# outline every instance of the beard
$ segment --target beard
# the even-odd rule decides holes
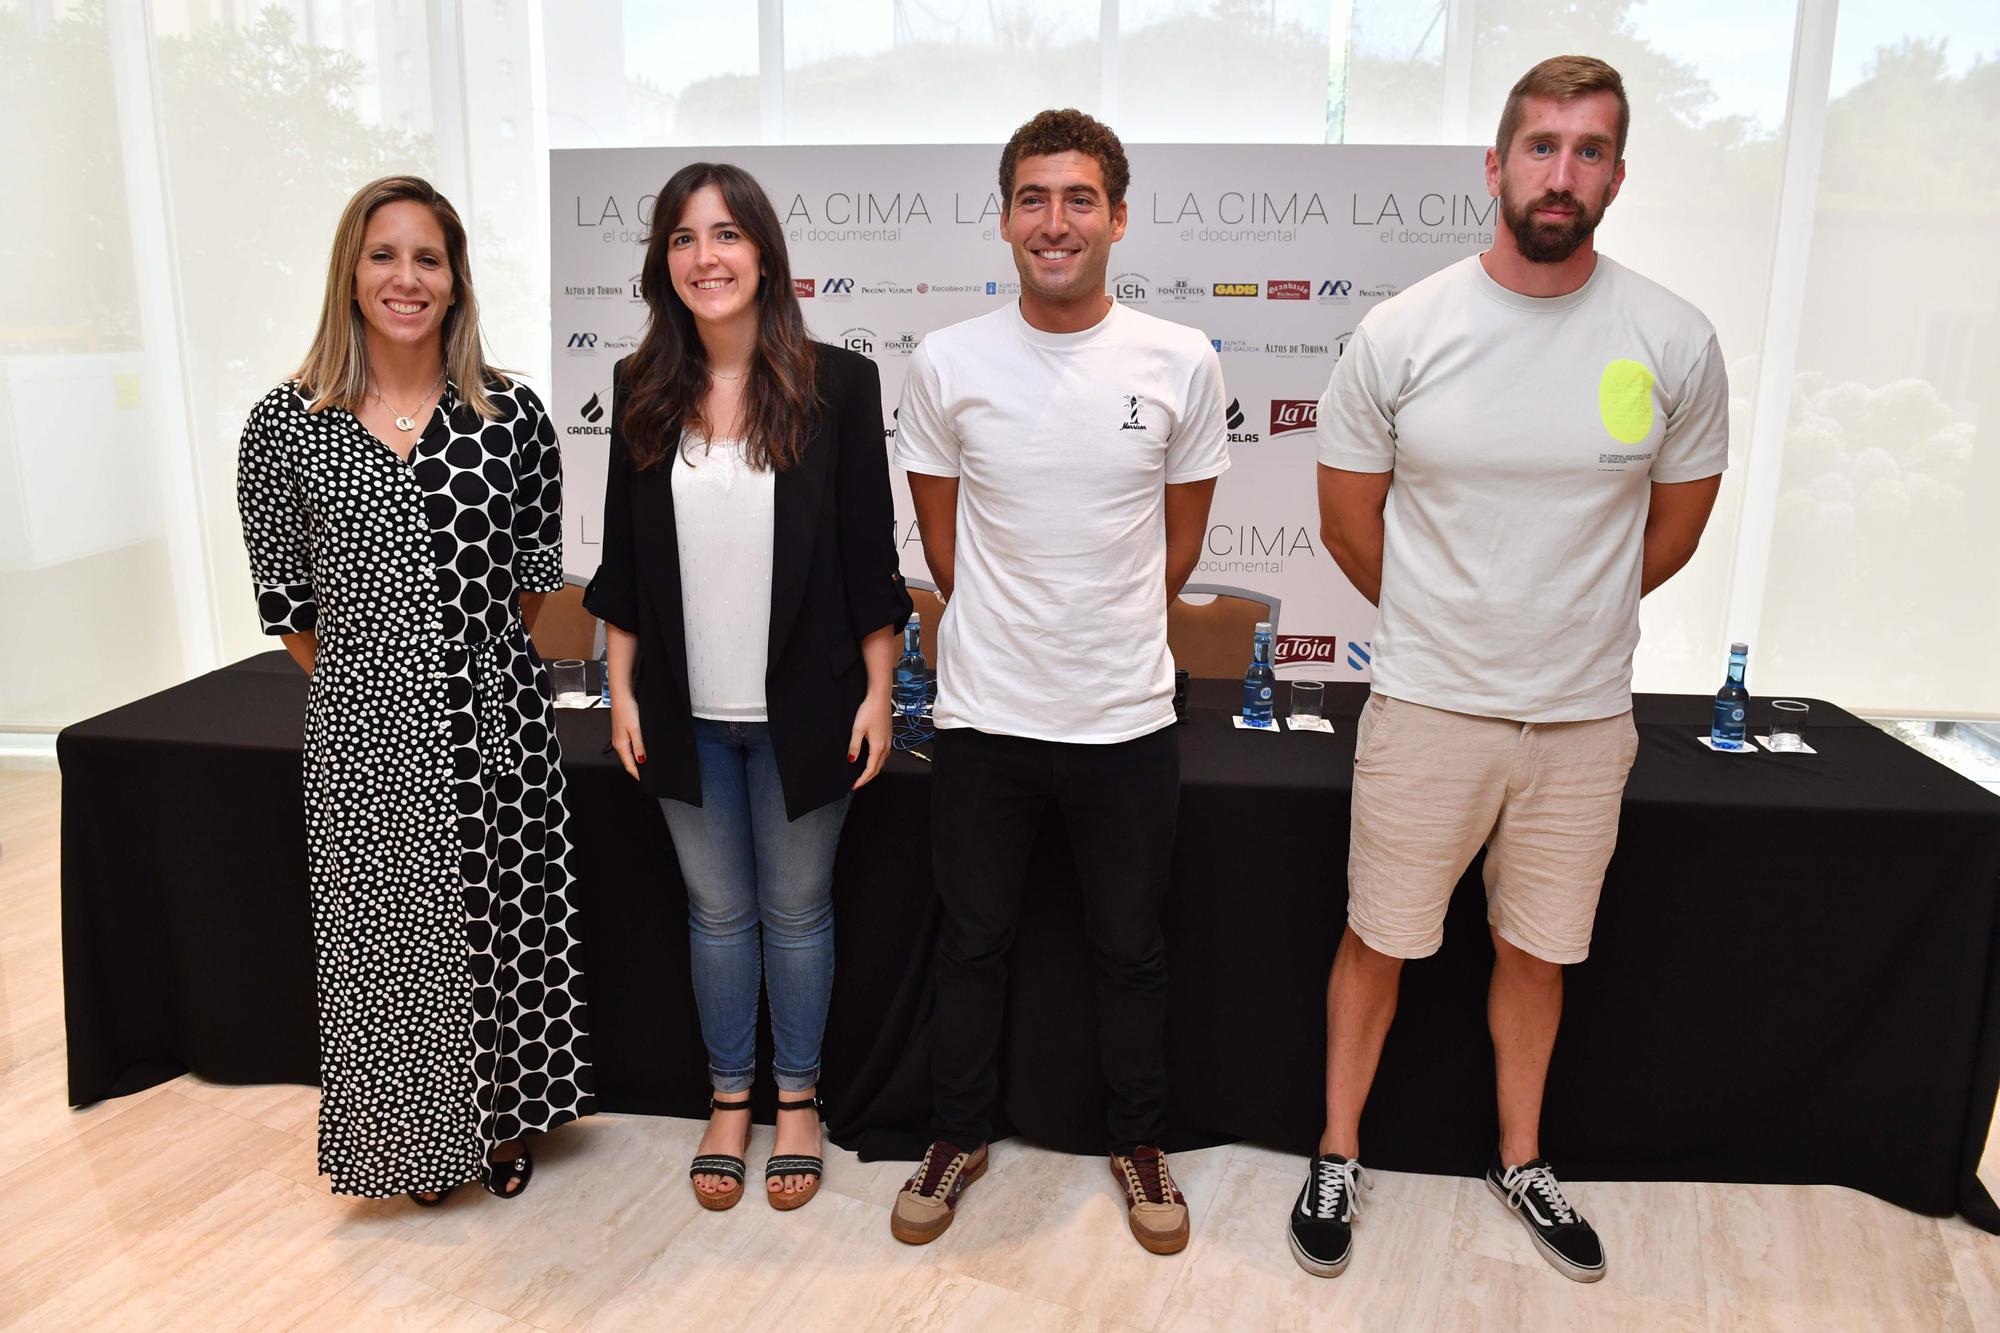
[[[1590,238],[1608,206],[1608,193],[1594,211],[1568,192],[1550,192],[1532,200],[1517,204],[1503,195],[1501,217],[1514,237],[1523,257],[1534,263],[1559,263],[1568,259]],[[1572,210],[1572,216],[1565,222],[1539,222],[1532,217],[1536,209],[1560,206]]]

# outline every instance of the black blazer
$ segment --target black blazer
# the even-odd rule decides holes
[[[872,360],[845,349],[814,343],[817,387],[823,404],[818,425],[798,463],[775,476],[772,588],[766,691],[769,725],[789,817],[794,819],[837,798],[849,788],[862,766],[845,759],[855,713],[867,690],[859,641],[887,625],[901,631],[913,607],[898,570],[878,371]],[[643,471],[635,470],[620,429],[626,393],[624,361],[615,368],[601,564],[584,597],[587,610],[639,638],[635,689],[648,761],[641,769],[642,788],[651,795],[700,805],[701,787],[694,737],[670,460]]]

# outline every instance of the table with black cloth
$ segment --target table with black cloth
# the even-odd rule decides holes
[[[2000,1211],[1974,1176],[2000,1083],[2000,799],[1833,705],[1812,702],[1809,755],[1720,755],[1702,748],[1707,698],[1639,696],[1639,746],[1588,961],[1568,968],[1563,1022],[1549,1077],[1542,1143],[1567,1178],[1840,1184],[2000,1231]],[[70,1100],[88,1104],[191,1071],[218,1082],[314,1082],[317,1059],[300,766],[305,677],[281,654],[265,654],[68,728],[62,735],[62,906]],[[1182,739],[1183,789],[1169,905],[1171,1149],[1241,1139],[1306,1154],[1321,1128],[1325,981],[1342,925],[1354,729],[1366,687],[1328,687],[1334,734],[1239,732],[1228,721],[1238,685],[1196,681]],[[602,1109],[693,1116],[705,1114],[705,1063],[689,977],[685,897],[661,814],[607,753],[608,713],[559,713]],[[940,908],[932,891],[927,763],[900,753],[852,805],[835,871],[837,966],[822,1076],[831,1138],[868,1156],[917,1155],[927,1134],[932,942]],[[1456,890],[1440,954],[1411,964],[1361,1131],[1372,1167],[1477,1175],[1496,1141],[1492,1058],[1483,1009],[1491,956],[1476,862]],[[1011,969],[998,1125],[1065,1152],[1103,1150],[1103,1100],[1093,1036],[1093,996],[1075,879],[1059,818],[1040,833]]]

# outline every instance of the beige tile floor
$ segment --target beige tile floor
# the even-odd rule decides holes
[[[13,1136],[0,1157],[0,1324],[10,1328],[369,1329],[1029,1330],[1376,1329],[2000,1329],[2000,1243],[1957,1220],[1923,1218],[1843,1188],[1586,1182],[1575,1192],[1612,1247],[1608,1278],[1582,1287],[1553,1273],[1478,1182],[1382,1172],[1358,1232],[1357,1259],[1338,1281],[1313,1280],[1291,1263],[1280,1230],[1301,1178],[1301,1160],[1244,1144],[1178,1156],[1175,1169],[1192,1199],[1194,1241],[1181,1256],[1151,1257],[1126,1237],[1115,1183],[1101,1162],[1005,1143],[950,1234],[919,1250],[891,1240],[885,1210],[907,1167],[832,1151],[823,1193],[801,1212],[779,1215],[753,1199],[728,1214],[701,1213],[683,1175],[700,1130],[696,1122],[606,1115],[567,1129],[543,1144],[535,1187],[517,1202],[464,1190],[439,1210],[333,1198],[313,1173],[314,1091],[291,1087],[222,1087],[187,1078],[78,1112],[65,1108],[58,936],[57,775],[45,770],[0,770],[0,1118]],[[769,1128],[757,1128],[751,1160],[769,1151]]]

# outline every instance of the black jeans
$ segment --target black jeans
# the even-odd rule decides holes
[[[959,728],[940,730],[934,744],[933,817],[935,882],[945,911],[937,941],[933,1076],[937,1137],[969,1149],[988,1140],[998,1080],[996,1062],[1006,997],[1007,959],[1019,914],[1029,855],[1045,808],[1054,801],[1067,827],[1083,893],[1087,936],[1092,949],[1101,1069],[1107,1086],[1109,1145],[1120,1152],[1164,1136],[1167,973],[1161,918],[1175,832],[1179,781],[1178,737],[1171,725],[1146,736],[1112,745],[1032,740]]]

